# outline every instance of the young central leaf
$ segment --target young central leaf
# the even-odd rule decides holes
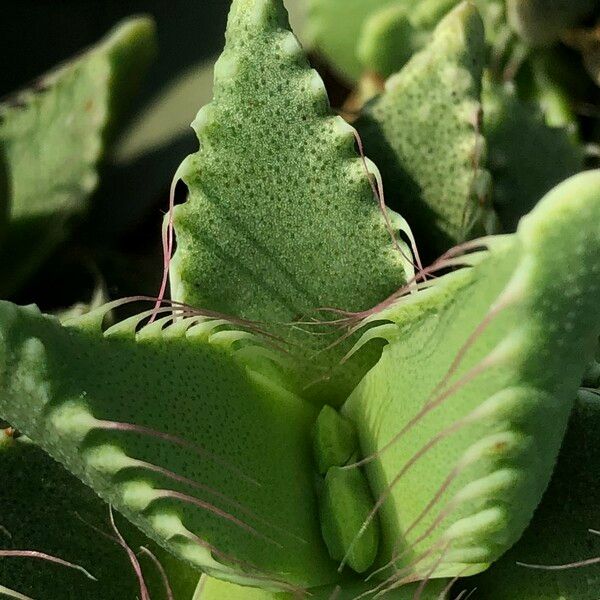
[[[383,538],[382,559],[398,569],[386,583],[392,587],[416,578],[469,575],[484,569],[520,538],[548,482],[587,361],[591,360],[600,332],[600,267],[597,260],[600,250],[600,171],[578,175],[552,191],[529,216],[522,220],[516,235],[492,238],[489,250],[466,258],[472,266],[439,279],[430,287],[376,317],[391,319],[398,327],[380,329],[389,342],[378,365],[370,371],[345,405],[344,412],[356,425],[364,454],[372,459],[367,468],[373,494],[377,497]]]
[[[202,148],[183,163],[181,175],[189,190],[189,200],[175,210],[177,249],[172,264],[172,292],[176,300],[266,322],[289,321],[319,307],[328,306],[357,310],[368,308],[404,283],[407,264],[392,242],[384,218],[373,195],[364,164],[357,154],[353,129],[331,113],[323,84],[316,72],[310,69],[295,37],[289,32],[286,12],[280,0],[238,0],[233,3],[229,19],[226,48],[215,68],[215,101],[201,110],[193,124]]]

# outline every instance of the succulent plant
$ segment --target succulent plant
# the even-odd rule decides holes
[[[290,29],[283,0],[232,0],[224,51],[214,67],[214,100],[200,110],[193,124],[201,149],[184,159],[174,176],[162,232],[164,266],[158,296],[135,296],[59,316],[0,300],[0,596],[25,600],[78,598],[159,600],[436,599],[480,598],[494,600],[595,600],[600,584],[600,528],[597,427],[600,422],[600,169],[583,171],[587,138],[574,111],[553,112],[543,105],[549,88],[534,84],[535,58],[528,52],[510,82],[500,81],[524,46],[553,42],[599,12],[596,3],[524,2],[429,0],[420,3],[311,0],[308,37],[343,76],[356,82],[366,69],[387,78],[353,114],[331,110],[325,85]],[[7,185],[0,196],[7,213],[3,254],[7,286],[32,274],[19,261],[36,261],[63,230],[67,218],[83,211],[97,178],[96,168],[121,103],[129,99],[154,45],[149,20],[129,21],[102,43],[0,108],[0,146]],[[133,316],[114,318],[120,308],[141,307]],[[188,196],[177,203],[182,181]]]

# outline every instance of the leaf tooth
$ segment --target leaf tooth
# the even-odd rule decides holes
[[[250,342],[257,343],[257,338],[252,333],[244,331],[234,330],[222,330],[210,335],[209,340],[210,344],[224,349],[229,351],[233,349],[237,342]]]
[[[119,493],[123,504],[126,509],[136,513],[142,513],[148,509],[151,504],[161,497],[147,478],[133,478],[119,484]]]
[[[116,300],[98,307],[83,315],[67,319],[62,323],[66,327],[75,326],[80,330],[86,330],[92,332],[102,332],[104,320],[112,310],[124,304],[124,300]]]
[[[54,428],[60,437],[68,437],[75,441],[82,441],[91,431],[97,427],[100,423],[93,415],[90,410],[89,405],[82,399],[64,401],[59,405],[52,407],[48,416],[48,420]]]
[[[108,443],[97,445],[85,449],[83,457],[88,467],[104,474],[115,475],[124,469],[137,467],[137,461],[128,456],[119,446]]]
[[[137,341],[144,341],[148,339],[155,339],[161,337],[163,334],[164,330],[173,319],[173,315],[168,315],[163,317],[156,319],[151,323],[145,325],[137,331],[136,338]]]
[[[341,156],[345,156],[349,159],[355,160],[357,158],[355,149],[357,132],[354,127],[338,115],[327,120],[331,127],[331,131],[334,136],[333,142],[337,144],[337,150]]]
[[[287,358],[281,353],[265,347],[259,344],[246,344],[235,351],[235,358],[248,365],[249,366],[255,365],[257,358],[265,359],[282,368],[290,368],[290,364]]]
[[[202,545],[193,542],[194,534],[185,527],[179,514],[170,509],[165,509],[158,511],[151,511],[147,518],[150,527],[163,539],[174,545],[178,546],[179,550],[179,554],[194,564],[199,565],[205,568],[222,570],[226,567],[214,560],[208,544]]]
[[[162,337],[166,339],[173,338],[184,337],[187,335],[187,331],[192,327],[200,323],[207,321],[214,320],[203,316],[194,316],[192,317],[186,317],[173,319],[161,330]]]
[[[219,132],[219,127],[215,115],[215,110],[213,104],[211,103],[201,107],[191,125],[197,135],[203,146],[208,145],[213,140],[213,136],[217,136]],[[183,178],[187,183],[188,177],[196,171],[190,168]]]
[[[222,319],[216,319],[214,320],[207,320],[194,325],[187,330],[186,335],[189,338],[193,338],[197,340],[205,340],[207,342],[216,329],[230,325],[229,321]]]
[[[323,80],[317,71],[312,69],[307,72],[306,76],[307,80],[308,88],[316,98],[320,101],[324,98],[327,99],[328,95]]]
[[[230,51],[225,51],[215,63],[214,72],[214,80],[218,87],[227,85],[238,73],[240,68],[240,64],[235,54]]]
[[[501,468],[485,476],[468,483],[456,493],[451,503],[457,507],[464,502],[476,500],[483,500],[497,494],[521,485],[526,474],[519,470],[514,468]],[[495,452],[499,444],[508,444],[512,442],[515,447],[523,441],[518,439],[511,439],[515,437],[513,433],[507,431],[495,436],[490,436],[491,440],[487,440],[488,451]],[[497,441],[499,437],[502,441]]]
[[[135,341],[137,329],[144,320],[152,316],[156,312],[153,310],[148,310],[131,317],[125,319],[111,326],[103,333],[106,338],[120,338]]]
[[[295,62],[300,61],[298,60],[304,61],[304,56],[302,47],[294,34],[290,32],[284,32],[277,41],[277,47],[283,55],[287,56]]]

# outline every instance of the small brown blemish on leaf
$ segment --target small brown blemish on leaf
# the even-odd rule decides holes
[[[507,449],[508,445],[506,441],[500,441],[502,442],[497,442],[494,446],[494,451],[500,454],[500,453],[504,453]]]

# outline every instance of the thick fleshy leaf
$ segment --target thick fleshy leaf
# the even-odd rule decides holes
[[[389,319],[395,324],[368,331],[366,337],[381,335],[389,341],[381,359],[349,399],[343,410],[358,430],[371,489],[377,499],[383,542],[380,559],[385,564],[393,558],[401,573],[391,574],[389,584],[430,576],[464,576],[482,571],[520,538],[547,486],[584,368],[595,350],[600,328],[600,306],[597,300],[600,287],[600,170],[576,176],[553,190],[521,224],[516,235],[484,239],[490,249],[462,258],[470,266],[428,284],[429,289],[407,296],[371,319]]]
[[[404,1],[396,2],[385,8],[379,10],[365,20],[358,42],[357,52],[363,64],[363,69],[368,72],[374,72],[385,78],[400,70],[413,54],[427,45],[435,28],[448,12],[461,3],[461,0],[426,0],[416,3]],[[488,5],[493,4],[494,0],[481,0],[473,3],[477,8],[487,10]]]
[[[579,24],[599,9],[597,0],[507,0],[507,9],[510,22],[514,29],[529,43],[535,45],[545,45],[558,41],[559,37],[562,32]]]
[[[479,131],[481,80],[485,57],[485,44],[483,24],[473,4],[463,3],[451,12],[438,26],[428,47],[416,56],[398,73],[387,81],[385,92],[365,108],[364,113],[356,125],[365,143],[366,152],[381,168],[388,202],[408,219],[420,244],[428,253],[437,255],[456,243],[463,241],[477,230],[481,231],[486,208],[488,176],[481,168],[484,152],[484,141]]]
[[[139,595],[139,583],[125,548],[120,545],[110,523],[108,507],[96,494],[38,448],[23,438],[15,440],[0,431],[0,477],[3,483],[0,490],[0,584],[38,600],[62,600],[68,598],[83,598],[91,600],[105,600],[109,598],[134,598]],[[168,592],[159,569],[148,554],[139,554],[141,546],[148,549],[160,562],[165,571],[175,600],[191,600],[201,574],[172,557],[120,517],[116,523],[127,544],[136,553],[152,598],[158,600],[168,600]],[[84,568],[95,580],[78,570],[37,558],[1,556],[2,551],[26,550],[44,553]]]
[[[525,534],[515,546],[485,573],[473,580],[482,597],[491,600],[596,600],[600,586],[600,515],[598,509],[600,505],[600,445],[597,440],[600,423],[600,395],[582,391],[573,414],[552,481]]]
[[[62,326],[56,319],[5,302],[0,304],[0,416],[31,438],[151,537],[177,556],[218,577],[273,587],[325,585],[338,579],[334,564],[329,558],[320,534],[313,480],[310,429],[316,416],[312,407],[286,389],[276,364],[282,358],[249,334],[225,328],[222,321],[189,317],[166,326],[161,320],[136,330],[142,318],[136,317],[102,331],[102,321],[110,305]]]
[[[198,595],[194,600],[295,600],[293,593],[279,592],[270,592],[254,588],[244,587],[214,579],[206,576],[200,584]],[[376,593],[367,593],[377,585],[374,583],[351,581],[333,586],[329,586],[310,590],[310,599],[315,600],[355,600],[359,598],[372,599]],[[400,590],[394,590],[379,596],[385,600],[413,600],[420,589],[420,600],[445,600],[449,597],[446,590],[447,584],[443,580],[434,582],[429,582],[427,586],[421,589],[419,584],[407,586]]]
[[[10,255],[11,260],[2,259],[0,270],[0,291],[5,295],[14,291],[55,245],[65,238],[71,219],[86,210],[90,194],[96,188],[98,162],[140,80],[154,52],[154,24],[149,18],[136,18],[123,22],[101,42],[80,57],[67,63],[36,81],[32,88],[18,93],[0,104],[0,144],[4,152],[10,186],[10,208],[8,236],[0,250],[4,256]]]
[[[428,42],[435,27],[446,14],[462,1],[460,0],[423,0],[417,3],[407,0],[391,0],[347,2],[347,0],[310,0],[309,5],[308,20],[309,41],[336,72],[349,81],[354,81],[366,73],[374,73],[385,78],[402,68],[414,52],[423,48]],[[507,27],[505,19],[504,0],[473,0],[473,4],[480,10],[486,24],[486,32],[488,40],[492,46],[504,44],[506,37],[504,33]]]
[[[542,196],[561,181],[575,174],[583,168],[583,149],[575,142],[567,129],[548,126],[537,103],[520,100],[513,86],[496,84],[486,81],[484,88],[484,131],[488,146],[488,166],[494,181],[494,207],[505,232],[515,231],[520,218],[531,210]]]
[[[340,75],[350,81],[355,81],[363,74],[364,65],[357,52],[357,44],[366,21],[382,9],[406,4],[405,0],[308,0],[307,29],[306,34],[310,44],[322,54]]]
[[[415,22],[415,7],[408,6],[404,3],[396,3],[376,12],[364,22],[356,51],[362,63],[364,72],[373,72],[382,77],[386,78],[396,72],[410,59],[413,54],[424,46],[429,37],[429,30],[420,28]],[[452,4],[456,4],[456,0],[452,0]]]
[[[226,48],[215,68],[215,101],[201,110],[194,123],[202,148],[184,162],[179,173],[189,189],[188,202],[175,208],[177,248],[172,264],[172,294],[179,301],[253,319],[285,323],[321,306],[334,306],[357,311],[369,307],[405,282],[406,261],[393,245],[384,218],[373,195],[363,161],[358,157],[352,128],[330,112],[324,85],[315,71],[311,71],[294,36],[288,31],[287,18],[281,0],[234,0],[230,14]]]
[[[324,86],[317,73],[309,68],[298,42],[288,29],[286,13],[281,0],[236,0],[231,8],[225,52],[215,66],[215,100],[199,112],[194,124],[202,149],[184,162],[178,173],[190,189],[187,203],[175,207],[176,252],[171,263],[171,293],[175,300],[263,322],[291,342],[289,350],[303,357],[297,363],[304,385],[327,378],[328,391],[313,385],[309,394],[319,402],[341,403],[378,355],[357,366],[348,364],[338,378],[336,364],[344,352],[318,354],[336,338],[280,326],[293,320],[307,320],[320,307],[360,310],[369,308],[404,283],[412,269],[403,241],[392,243],[392,229],[408,229],[401,219],[389,211],[386,219],[373,192],[370,177],[379,176],[376,167],[360,158],[355,147],[355,130],[330,111]]]

